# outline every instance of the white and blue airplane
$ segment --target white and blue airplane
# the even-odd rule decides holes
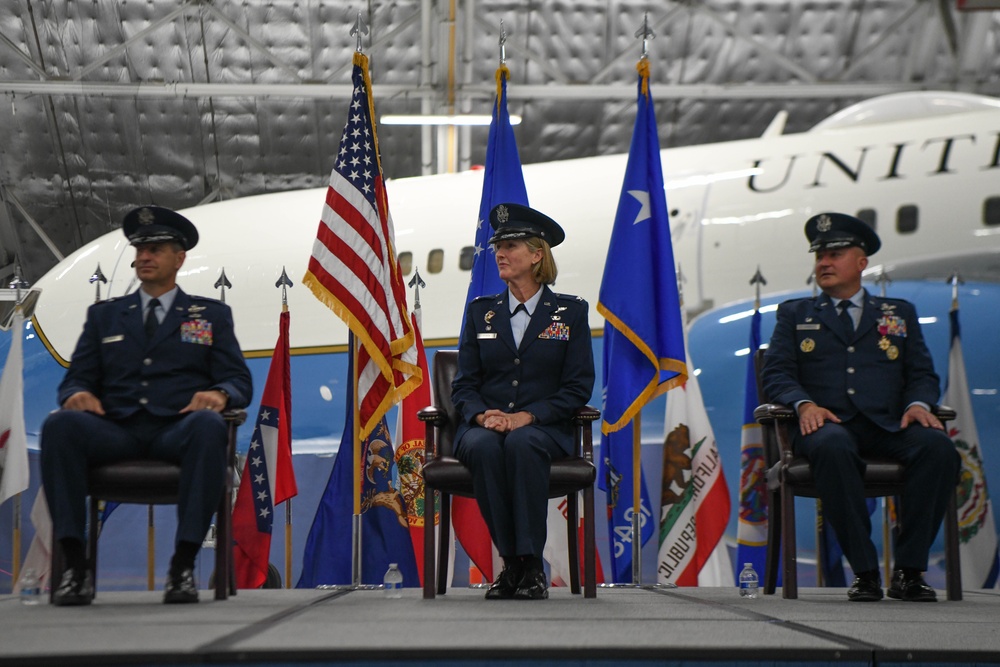
[[[981,443],[1000,442],[1000,347],[996,343],[1000,297],[1000,100],[957,93],[922,92],[879,97],[844,109],[805,133],[783,135],[784,114],[779,115],[761,138],[663,150],[662,155],[674,253],[685,277],[684,300],[690,314],[689,347],[720,450],[734,506],[727,538],[735,542],[744,379],[754,289],[748,282],[759,266],[765,276],[763,340],[769,339],[777,302],[807,293],[812,264],[803,233],[804,220],[821,210],[854,213],[873,224],[884,242],[870,274],[884,269],[893,280],[886,293],[916,302],[939,375],[947,376],[949,286],[944,279],[956,269],[967,279],[960,292],[964,347]],[[276,338],[282,293],[274,285],[284,269],[296,284],[305,273],[325,196],[325,188],[262,195],[204,205],[182,211],[197,225],[202,240],[189,254],[177,280],[188,293],[221,296],[214,286],[223,270],[231,283],[224,299],[233,309],[238,337],[253,371],[257,405]],[[397,249],[407,278],[417,269],[427,286],[420,291],[423,336],[429,351],[456,346],[465,302],[483,174],[475,170],[464,173],[400,179],[387,183]],[[41,421],[55,406],[56,391],[98,287],[102,298],[118,297],[136,289],[132,250],[119,229],[84,245],[31,286],[38,299],[23,332],[0,332],[0,359],[5,359],[11,335],[24,335],[25,415],[30,442],[36,444]],[[309,523],[326,482],[344,422],[347,327],[303,287],[290,289],[293,402],[293,442],[300,495],[295,501],[294,566],[298,568]],[[592,305],[590,323],[596,335],[604,326],[595,306],[627,157],[614,155],[523,166],[530,203],[563,224],[568,238],[555,254],[560,269],[557,290],[582,295]],[[644,411],[643,456],[647,478],[657,486],[663,417],[663,398]],[[1000,456],[984,446],[988,486],[1000,490]],[[0,559],[8,552],[5,511],[0,520]],[[109,521],[105,531],[127,533],[126,516]],[[803,549],[811,548],[810,528],[799,530]],[[169,554],[171,530],[163,529],[163,554]],[[241,430],[241,449],[247,448],[251,423]],[[602,337],[594,337],[595,358],[601,358]],[[90,281],[99,266],[108,283]],[[600,377],[591,403],[600,406]],[[383,146],[383,159],[391,160],[392,146]]]

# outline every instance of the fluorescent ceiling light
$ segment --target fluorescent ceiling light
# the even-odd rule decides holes
[[[444,125],[466,125],[489,126],[492,120],[492,116],[483,114],[464,114],[460,115],[383,115],[380,122],[385,125],[417,125],[421,126]],[[510,125],[518,125],[521,121],[521,117],[517,115],[510,115]]]

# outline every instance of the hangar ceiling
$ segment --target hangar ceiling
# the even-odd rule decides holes
[[[879,94],[933,88],[1000,96],[1000,11],[961,12],[953,0],[646,0],[372,0],[352,3],[315,0],[9,0],[0,7],[0,260],[0,279],[6,287],[19,263],[22,277],[32,282],[82,244],[118,226],[128,208],[150,202],[175,208],[262,193],[324,185],[346,116],[354,38],[349,34],[359,12],[369,30],[361,45],[371,59],[376,113],[489,113],[493,98],[501,20],[507,33],[510,111],[525,118],[515,131],[524,164],[627,151],[633,121],[637,62],[642,42],[634,36],[646,13],[655,36],[648,47],[662,142],[667,147],[759,136],[781,109],[789,112],[786,132],[804,131],[840,108]],[[384,171],[391,178],[467,168],[484,160],[487,128],[434,129],[409,126],[379,127]]]

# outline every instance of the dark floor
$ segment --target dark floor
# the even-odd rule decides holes
[[[377,590],[292,590],[242,591],[229,601],[215,602],[206,590],[199,605],[164,606],[158,592],[105,592],[88,608],[59,608],[48,605],[26,606],[13,596],[0,596],[0,665],[216,664],[409,665],[618,665],[833,663],[841,664],[1000,663],[1000,591],[966,591],[963,602],[910,603],[888,600],[876,603],[848,603],[844,589],[801,588],[798,601],[772,596],[751,600],[739,598],[735,588],[664,589],[602,588],[591,601],[554,588],[548,601],[484,601],[481,589],[453,589],[445,596],[425,602],[417,589],[406,589],[402,599],[390,600]]]

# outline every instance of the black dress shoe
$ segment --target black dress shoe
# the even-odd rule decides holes
[[[536,569],[528,569],[519,582],[513,595],[514,599],[531,600],[548,599],[548,593],[544,571]]]
[[[513,565],[505,566],[494,582],[488,589],[484,598],[489,600],[512,599],[522,576],[521,568]]]
[[[78,570],[70,568],[64,572],[60,583],[53,596],[53,603],[58,606],[78,606],[91,604],[94,594],[94,589],[90,572],[87,568]]]
[[[880,601],[883,597],[883,592],[878,577],[873,578],[868,576],[857,576],[848,591],[848,597],[849,601]]]
[[[165,588],[164,599],[164,603],[168,604],[177,603],[194,603],[198,602],[198,591],[194,580],[193,571],[190,567],[177,573],[172,573],[168,574],[167,582]]]
[[[893,572],[888,593],[889,598],[911,601],[931,602],[937,600],[936,593],[925,581],[920,572],[898,569]]]

